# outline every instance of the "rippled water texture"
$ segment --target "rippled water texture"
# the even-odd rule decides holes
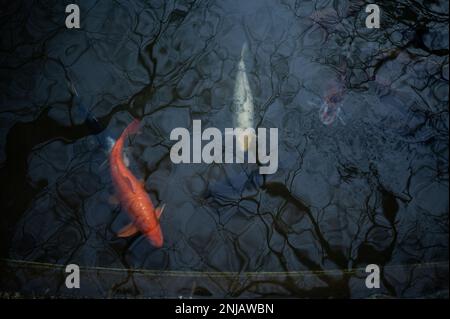
[[[120,1],[81,1],[81,30],[65,29],[65,1],[16,1],[3,2],[0,12],[0,124],[1,235],[0,292],[32,296],[151,297],[431,297],[448,296],[448,94],[448,1],[381,1],[381,29],[365,29],[365,1]],[[176,127],[191,128],[193,119],[200,119],[204,128],[213,126],[222,130],[240,121],[236,99],[244,101],[254,127],[279,128],[279,167],[275,175],[259,175],[257,164],[173,164],[169,158],[171,130]],[[142,178],[155,205],[167,204],[160,223],[165,237],[164,248],[155,249],[141,236],[118,238],[116,232],[129,222],[127,214],[109,200],[114,191],[108,169],[107,155],[108,141],[116,139],[133,117],[143,119],[143,132],[127,141],[127,155],[136,178]],[[82,271],[80,290],[68,290],[64,284],[64,264],[79,264]],[[365,267],[373,262],[382,268],[380,289],[365,288]],[[245,84],[250,96],[236,98],[236,80]]]

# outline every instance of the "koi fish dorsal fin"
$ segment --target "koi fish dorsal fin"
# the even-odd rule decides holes
[[[136,226],[132,223],[131,223],[127,225],[120,230],[117,235],[122,238],[129,237],[139,232],[139,231]]]
[[[135,189],[131,180],[126,176],[123,177],[123,178],[125,182],[129,187],[132,192],[135,193],[136,193],[136,189]]]

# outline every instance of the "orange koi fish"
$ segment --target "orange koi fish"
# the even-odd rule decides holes
[[[118,199],[123,208],[127,211],[132,220],[130,224],[124,227],[118,234],[119,237],[128,237],[140,232],[150,241],[152,245],[158,248],[162,247],[163,243],[163,236],[160,226],[159,219],[163,211],[164,206],[155,209],[144,187],[142,182],[138,181],[129,169],[125,165],[122,152],[125,140],[128,135],[137,133],[141,121],[134,119],[123,132],[112,148],[109,158],[112,180],[116,190]]]

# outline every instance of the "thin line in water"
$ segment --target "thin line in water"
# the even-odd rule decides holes
[[[322,274],[334,274],[338,275],[345,274],[355,274],[358,272],[365,272],[365,268],[345,269],[347,270],[336,269],[313,271],[306,270],[304,271],[283,271],[279,272],[275,271],[263,272],[230,272],[208,271],[181,271],[155,270],[141,269],[119,268],[97,267],[88,267],[80,266],[80,270],[89,271],[129,272],[140,273],[146,275],[160,276],[187,277],[230,277],[247,276],[251,277],[266,276],[310,276]],[[10,259],[0,259],[0,262],[19,265],[23,265],[41,268],[49,268],[53,269],[58,268],[64,269],[67,265],[59,264],[45,263],[30,261]],[[429,268],[434,267],[449,267],[449,261],[443,262],[433,262],[385,266],[383,270],[390,270],[398,268],[407,267]]]

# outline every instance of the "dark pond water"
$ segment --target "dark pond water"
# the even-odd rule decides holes
[[[0,249],[0,293],[30,296],[89,297],[355,297],[448,297],[448,95],[448,1],[381,1],[381,29],[366,29],[365,1],[85,1],[80,2],[81,30],[65,29],[65,5],[74,1],[9,1],[0,7],[0,174],[1,186]],[[204,127],[226,128],[249,120],[253,127],[279,128],[279,164],[276,174],[260,176],[257,164],[173,164],[169,158],[172,128],[189,127],[198,118]],[[114,192],[107,161],[107,140],[116,139],[134,117],[143,120],[142,133],[126,143],[133,173],[142,180],[155,205],[167,204],[160,223],[166,240],[162,249],[153,248],[142,235],[119,239],[115,233],[129,221],[126,213],[108,199]],[[69,290],[64,286],[64,266],[72,262],[82,267],[81,289]],[[365,288],[365,266],[376,263],[382,270],[380,289]],[[237,86],[246,86],[250,116],[242,121],[236,102]]]

